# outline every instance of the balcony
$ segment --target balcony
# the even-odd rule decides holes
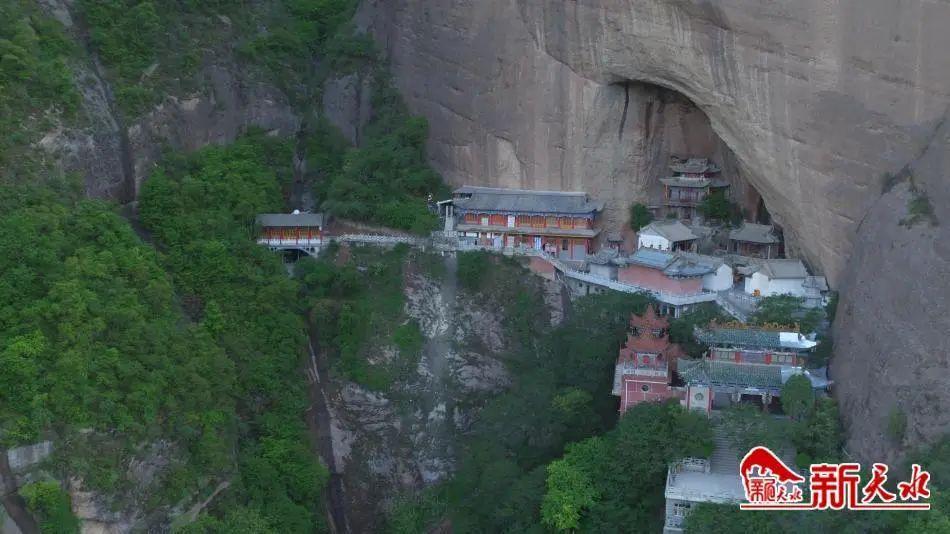
[[[294,237],[280,238],[262,238],[257,239],[257,244],[277,248],[292,248],[305,247],[310,248],[322,246],[323,241],[321,237],[314,237],[310,238],[304,237],[298,238]]]

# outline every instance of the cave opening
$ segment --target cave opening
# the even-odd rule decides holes
[[[745,224],[771,225],[779,237],[782,231],[775,223],[761,194],[751,182],[731,147],[718,135],[706,113],[683,93],[667,87],[635,80],[619,80],[610,88],[619,114],[613,135],[620,154],[612,160],[618,167],[614,184],[614,216],[608,220],[628,234],[623,246],[633,250],[637,245],[635,233],[629,226],[631,205],[645,204],[655,220],[680,220],[700,236],[696,250],[706,254],[738,252],[729,233]],[[710,200],[719,194],[725,202]]]

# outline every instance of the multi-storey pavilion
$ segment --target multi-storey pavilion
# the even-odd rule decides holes
[[[668,333],[669,323],[667,319],[656,314],[653,306],[649,305],[643,316],[630,315],[630,328],[626,341],[620,350],[615,368],[613,394],[620,397],[620,413],[641,402],[660,401],[677,397],[678,393],[671,387],[672,370],[670,365],[684,353],[679,346],[670,342]]]
[[[462,239],[474,239],[480,245],[501,249],[517,247],[531,248],[553,254],[564,260],[585,260],[594,250],[594,241],[601,230],[598,226],[598,218],[604,207],[604,202],[591,200],[585,192],[540,191],[466,186],[454,191],[453,210],[456,221],[455,229]]]
[[[673,176],[659,180],[664,184],[664,204],[668,212],[675,214],[678,218],[687,219],[694,219],[697,213],[697,208],[710,193],[728,187],[728,183],[715,177],[720,173],[720,167],[705,158],[690,158],[686,160],[675,159],[670,166]]]

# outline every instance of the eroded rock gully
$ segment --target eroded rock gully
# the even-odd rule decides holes
[[[399,87],[413,110],[429,118],[431,161],[451,183],[586,190],[608,201],[608,224],[622,224],[625,207],[646,195],[653,171],[646,95],[629,91],[631,81],[649,83],[681,92],[707,116],[714,132],[735,155],[737,168],[762,197],[769,212],[783,228],[791,249],[842,291],[834,372],[850,436],[849,451],[866,460],[893,453],[948,430],[947,352],[945,306],[949,295],[945,225],[898,225],[906,215],[909,192],[899,187],[882,197],[882,178],[910,165],[918,186],[929,193],[938,220],[947,220],[946,165],[950,144],[933,134],[950,105],[949,4],[922,0],[811,0],[800,2],[665,0],[575,0],[555,3],[536,0],[367,0],[358,19],[386,50]],[[902,444],[882,439],[881,418],[897,407],[907,413],[913,433]]]

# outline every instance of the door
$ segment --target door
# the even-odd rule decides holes
[[[577,260],[582,260],[586,259],[587,252],[586,250],[587,248],[585,242],[579,242],[575,241],[573,245],[573,250],[572,259]]]
[[[506,237],[506,247],[513,248],[515,245],[515,237],[510,235]]]
[[[542,239],[540,236],[536,236],[535,238],[534,236],[534,249],[537,250],[542,250]]]
[[[512,228],[516,227],[515,226],[515,216],[513,215],[508,215],[507,218],[507,227]]]

